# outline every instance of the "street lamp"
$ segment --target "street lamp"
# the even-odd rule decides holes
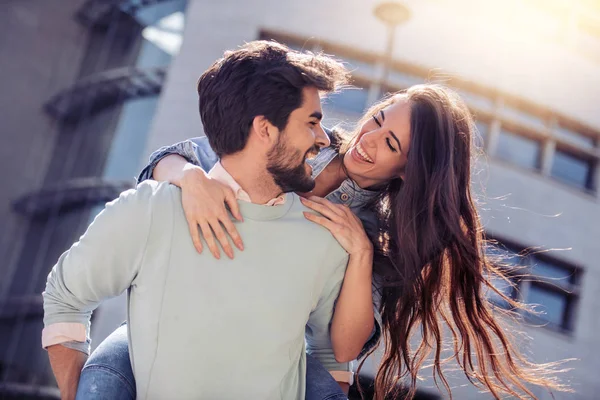
[[[394,1],[381,3],[374,8],[374,15],[387,26],[388,31],[388,35],[385,54],[384,55],[384,70],[382,76],[382,83],[384,83],[387,79],[391,64],[395,33],[396,27],[401,24],[409,20],[411,16],[410,10],[402,4]]]

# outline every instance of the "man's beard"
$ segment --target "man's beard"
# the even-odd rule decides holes
[[[269,152],[267,156],[267,170],[273,178],[275,183],[279,186],[284,193],[291,192],[309,192],[313,190],[315,186],[315,182],[306,170],[305,161],[308,155],[319,153],[319,148],[315,146],[302,155],[300,151],[289,149],[280,137],[278,143]],[[298,164],[293,163],[298,162]]]

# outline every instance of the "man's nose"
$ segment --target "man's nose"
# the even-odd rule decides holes
[[[316,128],[316,138],[315,142],[318,147],[321,148],[329,147],[331,143],[331,141],[329,137],[320,124],[319,125],[317,130]]]

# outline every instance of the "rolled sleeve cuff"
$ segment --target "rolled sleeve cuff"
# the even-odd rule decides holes
[[[55,323],[44,328],[42,332],[42,345],[45,349],[52,345],[61,344],[74,349],[81,351],[85,353],[89,353],[89,342],[86,336],[86,326],[79,323]]]

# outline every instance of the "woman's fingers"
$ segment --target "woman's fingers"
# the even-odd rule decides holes
[[[225,201],[229,208],[232,214],[238,221],[243,222],[243,218],[239,209],[239,204],[237,200],[235,195],[232,190],[228,190],[225,195]]]
[[[199,224],[204,238],[211,252],[215,258],[220,259],[220,252],[216,243],[214,237],[212,230],[208,223],[209,222],[204,221]]]
[[[233,242],[238,249],[242,251],[244,250],[244,246],[240,234],[239,234],[235,225],[226,214],[220,221],[224,227],[227,233],[231,238]]]
[[[203,250],[203,247],[201,242],[199,229],[198,225],[195,221],[191,222],[190,223],[190,219],[188,219],[188,225],[194,246],[197,252],[201,254]]]
[[[326,207],[336,214],[342,217],[343,217],[345,213],[341,206],[333,203],[326,199],[320,197],[314,196],[310,196],[308,200],[322,205]]]
[[[194,245],[197,251],[201,252],[206,245],[215,257],[220,259],[220,252],[218,240],[223,250],[229,257],[233,257],[233,251],[232,246],[227,235],[229,235],[238,249],[243,250],[243,243],[237,229],[230,219],[227,209],[231,210],[232,215],[239,221],[243,220],[235,194],[228,186],[207,177],[205,173],[197,166],[187,171],[187,179],[182,184],[182,203]],[[203,236],[205,243],[203,247],[201,240]],[[199,225],[202,237],[198,231]]]
[[[219,220],[214,219],[209,222],[211,228],[224,251],[227,256],[231,259],[233,259],[233,251],[231,246],[223,229]]]
[[[309,220],[323,226],[324,227],[333,233],[336,229],[336,224],[329,219],[322,216],[316,215],[309,212],[303,212],[304,216]]]
[[[338,220],[343,216],[326,205],[312,200],[306,199],[301,198],[301,202],[307,207],[313,210],[318,212],[328,218],[332,220]]]

